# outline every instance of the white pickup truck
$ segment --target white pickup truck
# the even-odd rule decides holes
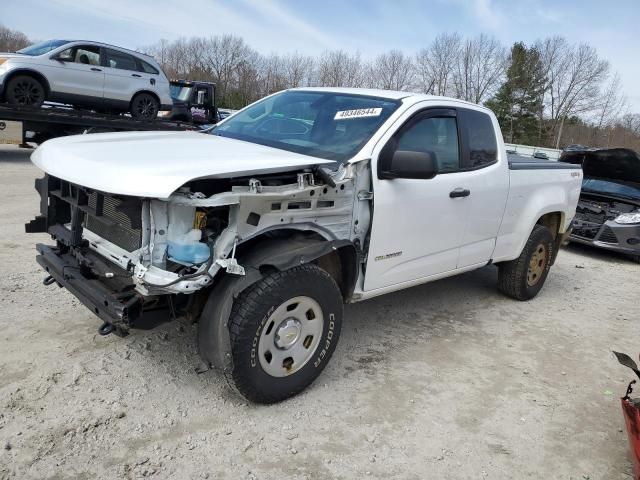
[[[508,159],[496,117],[486,108],[454,99],[380,90],[306,88],[283,91],[256,102],[218,124],[209,134],[190,132],[157,132],[90,134],[49,140],[35,151],[31,161],[47,174],[35,184],[41,195],[41,214],[25,226],[28,232],[49,232],[56,245],[37,244],[37,261],[49,274],[44,283],[63,285],[104,322],[99,332],[125,334],[130,328],[143,328],[151,310],[165,309],[167,318],[183,315],[199,323],[199,351],[207,366],[217,366],[246,398],[261,403],[278,402],[303,390],[319,375],[336,347],[343,318],[343,305],[493,264],[499,268],[498,289],[517,300],[529,300],[540,291],[564,239],[568,236],[580,192],[582,172],[578,165],[530,159]]]

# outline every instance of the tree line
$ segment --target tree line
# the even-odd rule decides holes
[[[235,35],[183,38],[172,41],[164,40],[138,49],[155,57],[170,78],[212,81],[216,83],[219,105],[229,108],[240,108],[268,94],[287,88],[311,86],[384,88],[448,96],[488,106],[496,113],[507,142],[560,148],[572,143],[596,146],[624,146],[640,150],[640,114],[629,113],[620,78],[591,45],[572,43],[560,36],[545,38],[528,45],[518,41],[508,49],[493,37],[483,34],[469,38],[456,33],[443,33],[413,55],[394,49],[365,60],[360,53],[329,49],[316,57],[297,52],[263,55]],[[0,26],[0,51],[14,50],[29,43],[25,34]]]
[[[640,150],[640,138],[634,126],[640,123],[640,115],[629,113],[619,77],[591,45],[574,44],[559,36],[542,39],[528,46],[519,41],[508,49],[494,38],[483,34],[469,39],[455,33],[441,33],[430,44],[412,55],[393,49],[366,60],[357,52],[330,50],[314,57],[297,53],[262,55],[236,35],[184,38],[173,41],[162,40],[142,50],[155,56],[170,77],[216,81],[221,106],[239,108],[270,93],[287,88],[311,86],[364,87],[412,91],[453,97],[488,106],[496,112],[507,142],[529,144],[559,148],[571,143],[602,146],[626,146]]]

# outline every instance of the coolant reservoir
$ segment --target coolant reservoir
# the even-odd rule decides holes
[[[200,230],[193,228],[195,213],[195,207],[174,204],[169,206],[169,223],[167,243],[169,259],[184,264],[200,264],[205,262],[209,259],[210,251],[208,245],[200,241],[202,234]]]

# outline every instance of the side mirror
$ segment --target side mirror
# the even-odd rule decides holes
[[[60,54],[53,56],[52,59],[61,62],[71,62],[72,60],[73,59],[69,56],[64,56],[61,54]]]
[[[204,105],[205,101],[205,96],[206,92],[203,90],[199,90],[197,93],[197,105]]]
[[[396,150],[392,155],[388,169],[380,170],[377,178],[384,179],[404,178],[413,179],[432,179],[437,173],[437,163],[435,153],[400,150]]]

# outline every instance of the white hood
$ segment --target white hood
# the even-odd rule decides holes
[[[50,140],[41,145],[31,156],[32,162],[47,173],[73,183],[109,193],[156,198],[166,198],[177,189],[188,181],[200,178],[224,178],[236,176],[247,176],[259,173],[273,173],[333,162],[269,147],[233,139],[195,132],[126,132],[69,136]]]

